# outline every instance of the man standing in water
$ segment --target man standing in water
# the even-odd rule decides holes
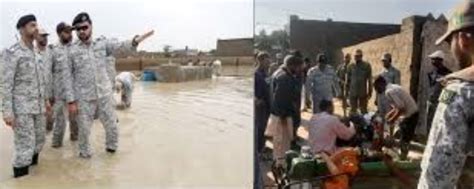
[[[52,145],[53,148],[58,148],[62,146],[66,124],[67,124],[67,118],[69,118],[70,140],[76,141],[78,136],[78,130],[77,123],[75,117],[67,113],[66,108],[66,104],[65,89],[64,82],[65,78],[64,76],[66,71],[69,71],[68,53],[71,46],[72,38],[72,27],[64,22],[57,24],[56,31],[60,42],[53,47],[52,67],[53,83],[54,114],[53,114],[55,126],[53,130]]]
[[[13,161],[13,167],[14,177],[20,177],[29,174],[29,166],[37,164],[39,156],[45,141],[45,129],[46,119],[45,114],[49,104],[45,91],[46,89],[43,72],[43,64],[40,64],[39,58],[34,49],[33,42],[38,34],[37,22],[34,15],[25,15],[20,18],[16,26],[21,36],[21,40],[6,50],[3,56],[3,61],[4,65],[2,77],[3,113],[3,119],[7,126],[13,127],[14,135],[14,146],[15,151]]]
[[[43,29],[39,29],[38,34],[35,39],[36,41],[36,52],[39,56],[40,64],[44,65],[43,66],[43,74],[45,81],[46,88],[45,93],[46,97],[51,101],[52,95],[52,84],[53,84],[51,68],[52,68],[52,51],[48,46],[48,39],[49,33],[48,33]],[[53,124],[54,122],[52,112],[49,112],[46,116],[46,129],[49,133],[53,128]]]
[[[138,80],[138,79],[133,73],[129,72],[122,72],[116,76],[114,82],[114,89],[121,97],[120,105],[123,105],[124,108],[130,108],[132,100],[132,95],[134,86],[134,82]]]
[[[448,23],[448,30],[437,42],[437,45],[445,41],[451,44],[451,50],[461,69],[444,77],[442,82],[447,84],[440,95],[438,104],[431,128],[421,164],[422,171],[419,178],[418,189],[428,189],[435,188],[439,189],[456,188],[474,188],[474,177],[472,173],[474,170],[474,66],[472,63],[474,56],[474,1],[465,1],[455,9]]]
[[[106,58],[119,49],[125,52],[135,51],[138,44],[146,38],[152,35],[153,31],[147,33],[141,36],[136,36],[130,41],[120,42],[115,42],[105,39],[92,40],[92,21],[87,13],[82,12],[75,17],[72,25],[76,29],[79,40],[73,44],[69,52],[69,59],[71,65],[66,73],[71,75],[65,77],[66,97],[70,113],[77,114],[77,118],[79,129],[79,156],[83,158],[90,158],[92,154],[89,142],[90,129],[93,123],[95,112],[98,112],[98,116],[105,129],[106,135],[106,151],[114,154],[118,146],[118,136],[117,119],[114,102],[111,81],[107,73],[107,65]]]

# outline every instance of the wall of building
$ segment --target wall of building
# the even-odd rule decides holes
[[[357,45],[347,47],[342,49],[342,53],[345,54],[349,53],[353,55],[357,49],[361,49],[363,52],[363,59],[371,64],[372,68],[373,76],[375,77],[382,72],[383,68],[382,64],[381,59],[384,53],[391,53],[392,57],[393,65],[400,70],[403,75],[401,79],[401,84],[406,90],[410,90],[411,80],[412,74],[411,74],[413,55],[413,51],[414,37],[413,28],[408,26],[402,25],[402,29],[400,33],[395,34],[372,40],[357,44]],[[403,24],[408,24],[408,20]]]
[[[217,42],[216,53],[217,56],[252,56],[254,52],[254,45],[253,38],[242,38],[240,39],[229,39],[223,40],[219,39]]]
[[[418,101],[420,112],[426,112],[426,101],[431,91],[428,80],[427,74],[433,70],[433,67],[428,56],[432,53],[437,50],[442,50],[446,56],[445,65],[453,71],[458,70],[458,67],[453,57],[450,52],[450,48],[447,42],[442,44],[443,45],[437,46],[435,45],[435,41],[446,32],[447,24],[445,17],[441,17],[435,20],[429,20],[425,23],[423,27],[423,31],[421,35],[423,43],[422,52],[422,62],[420,68],[419,76],[418,95]],[[426,114],[421,114],[418,129],[418,133],[423,133],[426,129]]]
[[[342,53],[354,53],[356,49],[361,49],[364,54],[364,60],[368,61],[372,65],[373,75],[375,78],[383,69],[381,58],[384,53],[391,53],[394,66],[400,70],[402,75],[401,82],[402,87],[409,92],[414,97],[418,104],[421,115],[417,129],[417,134],[426,134],[426,119],[425,115],[426,109],[426,100],[430,90],[428,83],[427,75],[432,69],[428,55],[437,50],[443,50],[447,55],[447,66],[453,69],[458,69],[454,65],[454,61],[449,52],[449,47],[446,43],[440,46],[435,46],[435,40],[443,34],[446,30],[446,26],[447,22],[443,16],[435,20],[431,15],[425,17],[421,16],[413,16],[403,19],[400,33],[395,34],[353,45],[342,49]]]
[[[253,56],[234,56],[236,57],[229,56],[225,57],[209,56],[201,56],[199,57],[194,57],[164,58],[163,57],[157,58],[138,58],[134,57],[126,58],[117,58],[116,67],[117,71],[144,70],[144,68],[166,64],[171,62],[180,64],[185,65],[188,63],[188,60],[192,60],[194,63],[198,58],[202,62],[209,63],[215,59],[219,59],[222,63],[223,66],[250,66],[254,65],[254,60]]]
[[[308,20],[299,19],[295,16],[292,16],[290,20],[289,30],[290,38],[290,48],[299,50],[303,52],[305,56],[315,57],[318,52],[325,52],[330,60],[334,62],[341,62],[343,56],[340,52],[341,48],[352,45],[369,40],[400,32],[400,25],[392,24],[380,24],[360,23],[356,23],[332,21]]]

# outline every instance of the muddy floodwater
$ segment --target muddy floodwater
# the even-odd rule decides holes
[[[0,188],[46,188],[50,189],[59,188],[177,188],[188,187],[211,188],[252,188],[253,159],[252,154],[253,139],[252,118],[252,88],[251,68],[224,67],[224,76],[207,80],[181,83],[136,82],[131,110],[118,111],[120,135],[118,153],[111,155],[106,153],[104,145],[105,135],[102,125],[96,120],[90,138],[94,153],[91,159],[85,160],[77,157],[78,150],[76,142],[69,141],[69,132],[66,131],[63,148],[57,149],[51,148],[52,133],[47,133],[47,140],[40,157],[39,165],[30,169],[30,175],[19,179],[13,179],[11,163],[13,156],[13,133],[11,129],[4,126],[3,120],[0,127]]]

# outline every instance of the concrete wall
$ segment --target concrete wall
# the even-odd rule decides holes
[[[445,33],[447,27],[447,23],[444,17],[441,17],[436,20],[429,20],[425,23],[423,27],[423,31],[421,35],[423,43],[422,52],[422,60],[420,68],[419,76],[418,95],[418,101],[420,112],[426,112],[426,100],[428,99],[428,95],[432,90],[429,86],[427,74],[433,70],[433,67],[430,62],[428,55],[432,53],[437,50],[443,50],[446,56],[445,65],[453,71],[458,70],[458,66],[455,61],[450,52],[450,48],[447,42],[440,46],[436,46],[435,42],[439,37]],[[423,131],[426,131],[426,114],[420,114],[420,121],[418,127],[418,133],[423,133]]]
[[[342,49],[342,54],[350,53],[353,55],[357,49],[363,50],[364,60],[371,63],[373,75],[375,77],[382,72],[383,68],[381,58],[385,52],[392,54],[393,65],[400,70],[402,74],[401,83],[404,88],[409,91],[412,86],[412,77],[417,77],[412,74],[412,71],[417,64],[414,60],[415,59],[414,52],[415,35],[414,30],[416,26],[415,24],[415,20],[410,17],[403,20],[402,29],[400,33],[364,42],[353,46],[347,47]]]
[[[182,66],[175,64],[166,64],[161,66],[145,68],[148,70],[154,71],[158,78],[158,81],[163,82],[181,82],[199,80],[208,79],[212,78],[212,68],[203,66]]]
[[[254,60],[253,56],[227,57],[202,56],[200,57],[191,57],[187,58],[183,57],[177,58],[118,58],[117,60],[116,67],[117,71],[143,70],[143,68],[154,66],[158,66],[164,64],[166,64],[170,62],[183,64],[187,64],[189,59],[195,61],[199,58],[203,62],[210,62],[215,59],[221,60],[223,66],[238,65],[254,65]]]
[[[383,67],[380,59],[383,54],[387,52],[392,54],[394,66],[400,70],[402,75],[401,82],[402,87],[408,91],[414,97],[418,104],[421,115],[417,129],[417,134],[427,134],[425,122],[426,100],[430,90],[428,85],[427,74],[433,69],[427,56],[436,50],[443,50],[447,55],[448,68],[457,69],[452,58],[449,53],[449,48],[447,44],[440,46],[435,46],[435,40],[446,31],[446,20],[442,17],[435,19],[430,15],[425,17],[421,16],[413,16],[403,19],[400,33],[395,34],[373,40],[368,41],[341,49],[343,53],[354,53],[357,48],[363,51],[365,60],[371,63],[374,77],[381,73]]]
[[[352,45],[369,40],[400,32],[400,25],[392,24],[379,24],[357,23],[329,21],[313,20],[303,20],[296,17],[292,16],[289,27],[290,41],[290,48],[300,50],[307,56],[315,57],[316,53],[322,52],[326,52],[330,61],[335,62],[341,62],[343,56],[340,52],[341,48]]]
[[[216,53],[217,56],[252,56],[254,51],[254,47],[253,38],[241,38],[239,39],[229,39],[223,40],[219,39],[217,42]]]

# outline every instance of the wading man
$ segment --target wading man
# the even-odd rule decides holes
[[[76,118],[72,115],[67,112],[65,90],[64,75],[70,75],[64,72],[69,71],[69,66],[68,55],[72,42],[72,27],[64,22],[62,22],[57,25],[56,30],[59,40],[57,44],[53,46],[52,66],[53,88],[53,106],[54,114],[53,112],[54,122],[55,126],[53,130],[52,147],[54,148],[58,148],[62,146],[65,130],[66,125],[69,119],[70,140],[76,141],[78,136],[78,128]]]
[[[90,130],[92,126],[95,112],[98,112],[98,116],[105,130],[106,136],[106,151],[114,154],[118,146],[118,137],[117,118],[115,110],[111,80],[107,73],[107,57],[117,50],[122,50],[126,52],[136,51],[137,45],[143,40],[153,34],[153,31],[149,32],[142,36],[135,36],[132,40],[123,42],[115,42],[104,39],[92,40],[92,21],[87,13],[79,13],[74,19],[73,24],[79,40],[73,44],[69,52],[70,71],[66,72],[71,74],[65,77],[66,95],[69,112],[73,114],[77,114],[77,118],[79,129],[79,156],[83,158],[90,158],[92,153],[89,141]]]
[[[40,57],[34,50],[33,42],[38,35],[38,31],[36,19],[34,15],[21,16],[16,26],[21,36],[21,40],[6,50],[3,56],[3,60],[4,66],[2,76],[3,114],[3,118],[7,126],[12,127],[14,134],[14,147],[15,151],[13,161],[13,167],[14,177],[20,177],[29,174],[29,166],[37,164],[39,156],[45,141],[46,111],[50,109],[48,99],[46,95],[46,89],[44,73],[44,64],[41,64]]]

